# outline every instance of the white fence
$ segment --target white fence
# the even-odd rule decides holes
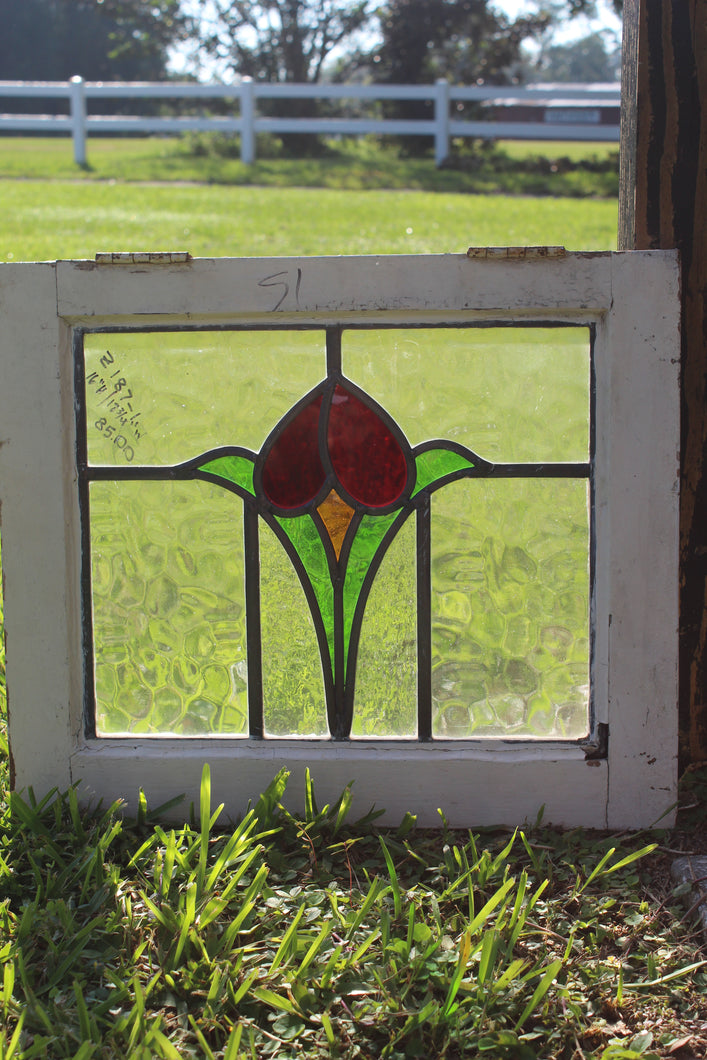
[[[78,76],[67,82],[0,82],[0,97],[69,99],[69,114],[0,114],[0,131],[64,132],[72,136],[76,164],[86,164],[86,143],[89,133],[173,133],[208,130],[241,135],[241,161],[250,165],[256,158],[256,133],[313,133],[329,135],[420,135],[434,138],[436,164],[440,165],[448,156],[450,139],[458,137],[517,139],[619,141],[619,124],[603,124],[600,109],[620,106],[620,84],[507,86],[455,86],[442,79],[431,85],[283,84],[259,83],[247,78],[236,84],[86,82]],[[313,99],[358,101],[411,100],[432,102],[434,116],[427,120],[344,117],[295,118],[260,116],[257,111],[257,100]],[[234,100],[239,104],[238,116],[126,116],[88,113],[88,101],[134,99]],[[452,116],[457,104],[483,103],[491,116],[488,120],[463,120]],[[499,109],[532,106],[542,120],[498,120]]]

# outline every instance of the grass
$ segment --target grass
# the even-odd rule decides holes
[[[333,806],[319,809],[309,775],[304,813],[285,810],[287,776],[279,775],[241,822],[227,827],[211,804],[208,767],[202,776],[201,823],[163,830],[143,805],[138,821],[121,821],[116,807],[80,812],[75,789],[52,801],[14,795],[3,802],[0,1006],[3,1014],[2,1057],[248,1058],[253,1057],[482,1057],[554,1060],[595,1056],[610,1060],[701,1057],[707,1025],[707,960],[663,873],[670,844],[692,842],[687,836],[563,833],[537,825],[514,833],[419,832],[408,814],[397,830],[375,831],[374,815],[348,822],[349,788]]]
[[[182,137],[152,137],[140,139],[93,137],[88,142],[88,166],[76,167],[69,138],[0,138],[0,178],[26,178],[78,179],[85,182],[111,179],[128,182],[177,180],[242,186],[313,187],[354,190],[399,189],[457,193],[489,193],[530,194],[579,197],[615,197],[618,189],[618,146],[604,143],[456,142],[445,167],[437,169],[431,156],[416,159],[402,154],[397,144],[381,144],[375,139],[329,141],[320,157],[303,159],[287,157],[272,137],[260,137],[256,163],[249,168],[241,163],[238,139],[216,134],[195,134]]]
[[[122,819],[119,806],[80,810],[75,789],[37,802],[31,792],[9,793],[7,738],[0,731],[0,1058],[181,1058],[406,1057],[641,1060],[700,1058],[707,1038],[707,970],[702,939],[670,881],[669,864],[676,851],[706,852],[707,776],[697,770],[684,778],[680,827],[646,834],[564,833],[536,822],[519,831],[456,832],[419,830],[410,814],[394,830],[378,831],[373,814],[357,822],[348,820],[349,788],[334,806],[318,808],[311,779],[304,808],[287,810],[286,776],[277,777],[241,823],[227,822],[211,804],[208,770],[203,775],[200,825],[185,806],[183,827],[160,827],[158,809],[141,805],[137,820]],[[100,249],[186,246],[195,253],[315,253],[463,250],[470,243],[559,242],[580,250],[614,247],[616,202],[497,198],[411,192],[307,192],[296,189],[147,187],[55,180],[48,169],[30,180],[1,183],[0,254],[13,260],[91,255]]]
[[[215,186],[96,184],[36,180],[3,182],[1,189],[3,208],[0,218],[0,261],[87,257],[104,250],[184,249],[196,256],[241,255],[295,255],[383,253],[464,253],[469,245],[520,244],[563,244],[569,249],[606,250],[616,248],[616,201],[532,199],[405,191],[363,191],[321,190],[315,194],[303,188],[235,188]]]
[[[193,157],[183,140],[95,140],[94,169],[86,173],[72,163],[70,142],[58,139],[0,138],[0,184],[3,208],[0,214],[0,262],[93,256],[102,250],[186,249],[196,256],[464,252],[469,245],[517,244],[559,244],[571,249],[606,250],[616,247],[617,205],[615,199],[494,196],[471,193],[459,183],[459,174],[435,170],[433,162],[391,158],[377,151],[384,187],[368,187],[355,177],[356,168],[369,176],[376,170],[366,159],[367,143],[352,158],[337,161],[330,175],[332,188],[321,177],[328,160],[267,159],[249,175],[249,185],[209,184],[209,155]],[[431,190],[424,190],[414,176],[419,166],[433,182]],[[233,161],[216,156],[214,163],[220,172]],[[578,149],[584,145],[561,145],[560,150]],[[443,176],[449,187],[434,185]],[[321,188],[313,196],[306,184]],[[398,166],[400,186],[392,179]],[[192,185],[182,183],[191,180],[208,182]]]

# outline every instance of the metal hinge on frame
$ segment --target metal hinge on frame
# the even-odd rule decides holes
[[[566,255],[566,250],[564,246],[490,246],[488,247],[469,247],[466,253],[467,257],[473,259],[481,259],[489,261],[520,262],[554,259],[563,259]]]
[[[101,265],[165,265],[186,264],[192,262],[192,255],[186,251],[148,251],[143,252],[98,252],[95,256],[95,263]]]

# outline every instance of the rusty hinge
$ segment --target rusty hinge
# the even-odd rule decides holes
[[[96,264],[125,265],[166,265],[185,264],[192,260],[191,253],[184,251],[153,251],[149,252],[100,252],[95,255]]]
[[[566,250],[563,246],[509,246],[507,247],[470,247],[467,251],[467,257],[474,259],[513,261],[528,261],[565,258]]]

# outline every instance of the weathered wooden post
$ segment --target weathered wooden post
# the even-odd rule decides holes
[[[682,264],[681,413],[680,702],[681,759],[683,766],[707,759],[707,0],[667,3],[656,0],[625,0],[622,153],[622,185],[619,216],[619,249],[679,248]],[[636,410],[637,417],[649,411]]]

